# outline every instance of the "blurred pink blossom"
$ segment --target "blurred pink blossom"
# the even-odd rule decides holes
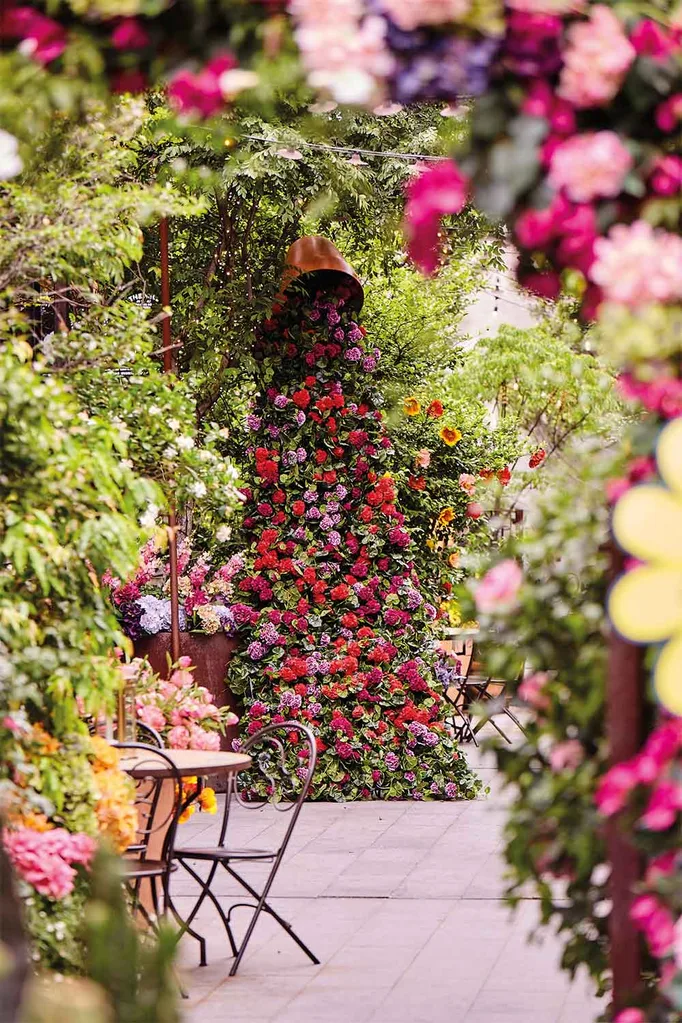
[[[548,180],[555,188],[564,190],[569,199],[579,203],[588,202],[597,198],[615,197],[621,192],[624,180],[633,165],[632,155],[616,133],[609,130],[576,135],[559,144],[552,155]]]
[[[549,756],[549,761],[552,771],[557,772],[568,770],[574,770],[583,762],[585,755],[585,751],[580,741],[576,739],[570,739],[557,743],[551,750]]]
[[[589,19],[572,23],[567,32],[568,45],[564,53],[564,66],[560,77],[559,95],[580,108],[606,105],[615,97],[636,54],[635,49],[625,35],[620,21],[610,8],[602,3],[591,7]]]
[[[627,305],[634,308],[647,303],[676,301],[682,298],[682,238],[661,229],[656,229],[641,219],[629,225],[619,224],[611,228],[607,237],[598,239],[595,244],[596,259],[590,270],[590,278],[602,288],[606,299]]]
[[[381,8],[399,28],[405,31],[412,31],[421,26],[430,25],[441,26],[459,21],[469,10],[471,6],[471,0],[382,0]]]
[[[459,214],[465,205],[468,191],[468,181],[453,161],[446,160],[421,168],[417,177],[411,179],[407,187],[407,200],[405,208],[405,228],[408,240],[409,256],[424,274],[433,274],[438,267],[440,247],[439,240],[440,221],[443,216]]]
[[[475,587],[474,598],[478,612],[487,613],[505,612],[510,610],[516,605],[519,592],[523,579],[523,573],[521,568],[514,559],[505,559],[490,569]]]

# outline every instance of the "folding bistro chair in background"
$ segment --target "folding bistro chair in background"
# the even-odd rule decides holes
[[[270,793],[268,797],[254,796],[252,789],[241,792],[238,775],[229,779],[218,843],[212,847],[182,847],[175,850],[175,858],[200,886],[201,891],[184,924],[185,929],[200,943],[200,965],[206,965],[206,940],[191,929],[191,925],[207,897],[221,918],[235,960],[230,971],[230,977],[236,974],[260,914],[264,912],[274,918],[315,964],[320,962],[282,917],[269,904],[268,897],[310,786],[315,768],[317,751],[315,736],[310,728],[295,721],[266,726],[242,744],[241,752],[249,754],[253,761],[249,775],[259,772]],[[236,804],[246,809],[258,809],[269,803],[275,810],[291,814],[282,841],[276,848],[264,849],[235,847],[228,842],[230,814]],[[226,913],[211,886],[220,866],[251,896],[252,902],[233,903]],[[261,893],[246,880],[236,867],[249,862],[270,862],[272,866]],[[253,912],[241,945],[237,946],[231,924],[231,913],[238,907],[252,908]],[[297,757],[298,767],[292,771],[287,762],[291,754],[291,732],[303,739],[304,758]],[[208,875],[204,880],[188,862],[197,861],[210,864]]]
[[[474,640],[470,637],[452,637],[447,640],[450,649],[446,651],[447,655],[454,660],[456,667],[456,672],[444,686],[444,697],[453,709],[452,722],[455,737],[458,742],[472,741],[478,745],[472,726],[470,716],[468,712],[468,698],[467,685],[474,658]]]
[[[491,724],[507,743],[511,745],[512,741],[496,722],[494,717],[505,716],[527,737],[527,732],[510,706],[512,697],[508,690],[508,682],[503,679],[482,676],[470,678],[467,683],[468,691],[468,706],[478,706],[482,712],[482,717],[472,729],[474,739],[483,726],[487,723]],[[518,679],[522,677],[524,667],[520,668]]]

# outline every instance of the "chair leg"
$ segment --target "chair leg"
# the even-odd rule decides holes
[[[528,733],[518,718],[509,708],[505,708],[505,714],[510,718],[523,734],[527,739]]]
[[[290,924],[281,917],[266,901],[275,876],[279,867],[280,860],[278,859],[273,866],[261,895],[224,860],[223,865],[226,870],[257,902],[254,912],[234,963],[230,972],[230,976],[234,976],[238,969],[260,914],[264,911],[271,915],[315,964],[319,964],[319,960],[295,933]]]
[[[190,867],[184,859],[176,856],[177,860],[183,867],[197,882],[202,890],[200,895],[188,918],[188,922],[191,923],[205,898],[209,898],[221,918],[229,941],[233,956],[237,957],[238,951],[229,922],[218,900],[210,887],[220,862],[219,860],[212,861],[211,871],[205,881]]]

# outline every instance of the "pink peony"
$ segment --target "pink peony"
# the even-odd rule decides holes
[[[611,228],[607,237],[597,239],[594,248],[596,259],[590,270],[591,279],[602,288],[606,299],[635,308],[646,303],[675,301],[682,298],[682,239],[664,230],[652,228],[646,221],[639,220],[630,225],[619,224]]]
[[[155,730],[160,731],[165,727],[166,721],[163,713],[158,707],[150,705],[144,705],[138,707],[137,714],[138,719]]]
[[[564,53],[564,66],[560,77],[559,95],[580,108],[602,106],[610,102],[618,93],[626,74],[636,55],[635,49],[626,37],[619,19],[606,5],[598,4],[591,8],[589,19],[574,23],[567,31],[568,46]]]
[[[490,569],[475,587],[474,595],[476,606],[479,612],[484,613],[508,612],[516,606],[519,592],[523,579],[523,572],[517,562],[512,559],[505,559]]]
[[[168,734],[168,743],[171,748],[180,749],[185,749],[189,748],[190,742],[190,734],[187,728],[181,725],[177,725],[170,730]]]
[[[190,727],[189,748],[193,749],[209,751],[218,751],[220,748],[220,736],[218,732],[205,730],[199,725],[193,723]]]
[[[585,755],[585,751],[579,740],[575,739],[570,739],[556,744],[549,753],[549,761],[552,771],[558,773],[567,770],[574,770],[583,762]]]
[[[633,165],[632,156],[617,134],[610,130],[573,136],[560,144],[554,151],[550,164],[549,181],[556,189],[563,189],[570,199],[579,203],[587,202],[600,197],[615,197],[621,192],[624,180]]]
[[[437,268],[439,259],[439,230],[441,217],[460,213],[466,202],[468,187],[468,180],[451,160],[445,160],[420,169],[417,177],[412,179],[407,186],[407,200],[405,208],[405,228],[408,240],[408,250],[411,258],[424,274],[433,274]]]
[[[189,671],[185,669],[178,669],[172,673],[169,680],[171,684],[180,689],[184,688],[192,684],[193,680],[193,674]]]
[[[471,6],[471,0],[382,0],[382,11],[401,29],[405,31],[413,31],[419,27],[427,25],[443,26],[460,20],[469,10]]]

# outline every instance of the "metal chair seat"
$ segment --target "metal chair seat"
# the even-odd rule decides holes
[[[161,877],[177,870],[177,864],[173,862],[169,865],[167,861],[148,859],[140,860],[124,859],[124,871],[126,880],[131,881],[137,881],[144,878]]]
[[[222,846],[214,847],[185,847],[177,848],[174,853],[176,859],[218,860],[225,861],[233,859],[246,860],[273,860],[277,854],[277,850],[269,850],[245,848],[239,849]]]

